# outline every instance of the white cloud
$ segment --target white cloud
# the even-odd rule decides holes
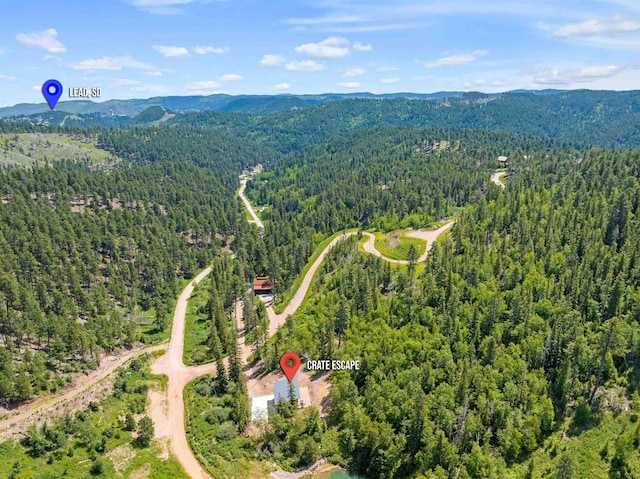
[[[383,84],[394,84],[399,82],[400,80],[400,79],[396,77],[394,78],[385,78],[380,80],[380,83]]]
[[[207,95],[217,93],[222,84],[216,81],[198,81],[196,82],[186,83],[185,87],[188,93],[192,95]]]
[[[163,75],[162,72],[158,71],[149,71],[142,73],[149,76],[158,77],[159,77]]]
[[[220,81],[225,82],[241,81],[244,78],[240,75],[236,74],[226,74],[220,77]]]
[[[129,94],[139,94],[143,93],[147,94],[151,93],[160,94],[166,94],[166,90],[164,88],[157,85],[153,85],[145,84],[139,81],[130,79],[121,78],[117,78],[110,81],[115,90],[122,94],[129,96]]]
[[[27,34],[21,33],[16,36],[17,40],[27,45],[44,49],[51,53],[63,53],[67,51],[66,47],[56,38],[58,34],[55,29],[47,29],[47,30]]]
[[[562,38],[579,37],[588,37],[610,35],[616,35],[633,32],[640,31],[640,21],[634,21],[628,20],[622,17],[615,17],[608,20],[600,20],[596,19],[590,20],[580,23],[564,25],[553,32],[553,36]]]
[[[509,84],[503,80],[476,80],[474,81],[468,81],[463,83],[463,87],[466,89],[489,89],[504,88]]]
[[[229,51],[231,49],[227,46],[222,47],[202,46],[197,46],[193,48],[193,52],[197,54],[203,55],[208,53],[223,54]]]
[[[351,68],[347,69],[343,76],[346,77],[351,77],[360,76],[366,74],[366,70],[362,68],[356,67]]]
[[[286,64],[285,69],[292,71],[296,71],[315,72],[324,70],[324,65],[323,65],[311,60],[307,60],[305,61],[293,61]]]
[[[152,48],[157,51],[163,55],[167,58],[174,57],[182,57],[190,55],[186,47],[182,47],[170,46],[154,45]]]
[[[356,51],[360,51],[363,52],[368,51],[372,51],[373,49],[372,45],[370,44],[363,44],[359,42],[355,42],[353,45],[353,49]]]
[[[283,21],[284,24],[304,26],[307,25],[316,25],[340,23],[355,23],[364,21],[364,17],[357,15],[327,15],[327,16],[312,18],[290,18]]]
[[[301,18],[289,18],[283,21],[283,24],[294,25],[297,30],[327,31],[340,33],[355,32],[366,32],[383,31],[422,27],[423,23],[390,22],[391,19],[408,17],[404,13],[406,6],[397,4],[392,7],[382,7],[385,11],[375,11],[380,9],[371,4],[361,6],[361,10],[367,10],[367,15],[347,13],[341,13],[326,15],[321,17]],[[369,51],[373,48],[368,44],[355,43],[353,49],[358,50],[357,45],[364,48],[362,51]],[[370,14],[375,12],[375,16]],[[412,4],[413,0],[409,0]]]
[[[0,74],[0,80],[5,81],[15,81],[16,79],[16,77],[15,76],[11,76],[2,74]]]
[[[436,68],[444,66],[448,66],[459,65],[470,63],[475,61],[478,56],[482,56],[487,54],[488,52],[483,50],[479,50],[468,54],[455,55],[443,57],[435,61],[431,62],[426,62],[424,65],[428,68]]]
[[[401,30],[417,28],[420,28],[424,27],[424,23],[411,22],[413,23],[388,23],[370,24],[350,26],[333,26],[329,28],[323,29],[323,31],[328,31],[338,33],[363,33],[383,31]]]
[[[129,0],[131,4],[148,13],[154,14],[167,15],[183,13],[183,9],[177,7],[179,6],[194,3],[203,3],[196,0]]]
[[[325,14],[319,17],[289,18],[284,23],[309,29],[338,32],[351,31],[370,31],[397,28],[412,28],[432,24],[434,17],[449,17],[454,18],[468,16],[495,18],[505,16],[518,16],[528,18],[583,18],[585,5],[577,1],[561,0],[528,0],[506,1],[499,0],[484,2],[473,0],[432,0],[428,1],[410,0],[376,1],[348,1],[324,0],[316,3],[327,9]],[[637,0],[601,0],[595,3],[617,3],[629,9],[640,10]],[[587,2],[588,7],[594,2]]]
[[[311,43],[303,44],[295,48],[295,51],[312,57],[329,59],[340,58],[349,55],[348,41],[346,39],[339,37],[330,37],[318,43]]]
[[[359,82],[340,82],[339,81],[338,86],[345,88],[349,88],[351,89],[356,88],[360,88],[360,86],[361,86]]]
[[[384,72],[395,71],[398,69],[395,67],[388,66],[384,67],[380,67],[375,70],[378,72]]]
[[[128,79],[116,79],[113,81],[116,86],[121,87],[125,90],[134,93],[144,93],[150,91],[150,88],[139,81]]]
[[[624,70],[616,65],[602,65],[600,66],[578,67],[569,67],[551,68],[534,73],[534,79],[537,84],[548,85],[564,85],[574,83],[584,83],[594,81],[598,79],[612,77]]]
[[[102,70],[107,71],[115,71],[120,70],[123,68],[128,68],[149,70],[153,69],[153,67],[145,63],[137,61],[129,56],[124,57],[104,57],[97,59],[89,59],[73,64],[68,64],[69,67],[77,70],[94,71]]]
[[[285,57],[281,55],[265,54],[260,62],[261,66],[278,66],[282,64],[286,61]]]
[[[278,91],[282,91],[287,90],[291,88],[291,86],[289,83],[283,82],[284,83],[280,83],[274,86],[272,89]]]

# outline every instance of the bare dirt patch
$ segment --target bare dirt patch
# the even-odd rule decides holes
[[[171,431],[168,425],[168,408],[166,394],[164,391],[151,390],[147,393],[150,401],[149,415],[155,426],[155,430],[154,438],[161,438],[169,435]]]
[[[151,471],[151,467],[149,464],[145,464],[145,465],[133,471],[130,475],[130,479],[144,479],[148,477],[150,475]]]
[[[29,403],[20,406],[13,410],[7,411],[7,416],[3,415],[0,420],[0,441],[10,439],[18,440],[30,424],[42,424],[45,420],[49,421],[67,412],[71,413],[86,408],[91,401],[97,402],[111,389],[114,372],[132,359],[143,354],[163,349],[167,345],[160,345],[149,348],[140,348],[128,351],[117,356],[106,356],[102,358],[99,368],[86,375],[77,376],[69,387],[56,394],[44,396]]]
[[[393,249],[397,248],[399,244],[401,239],[401,233],[396,231],[391,233],[388,236],[387,243],[388,247]]]
[[[136,454],[132,447],[127,444],[123,444],[110,451],[105,455],[110,458],[113,464],[116,471],[122,471],[132,459],[135,458]]]

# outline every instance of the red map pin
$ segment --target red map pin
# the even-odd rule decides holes
[[[301,362],[299,357],[296,353],[292,352],[288,352],[283,354],[280,360],[280,365],[287,379],[291,382],[296,374],[300,366]]]

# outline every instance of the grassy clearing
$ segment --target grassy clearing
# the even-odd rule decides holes
[[[399,260],[409,260],[409,247],[413,244],[416,249],[417,257],[421,256],[426,251],[426,242],[417,238],[413,238],[406,236],[407,231],[395,231],[390,233],[385,233],[375,232],[375,246],[378,251],[388,258]]]
[[[5,164],[19,166],[31,166],[37,162],[66,160],[79,161],[87,160],[97,166],[106,166],[118,163],[120,159],[108,152],[97,148],[89,138],[80,142],[80,138],[61,134],[25,133],[21,134],[0,134],[0,164]]]
[[[339,232],[321,241],[315,249],[313,254],[290,288],[286,292],[282,293],[273,308],[276,313],[282,313],[300,286],[304,277],[312,265],[317,259],[325,248],[337,237],[345,233],[359,231],[355,228]],[[407,242],[407,246],[413,242],[422,247],[418,249],[418,256],[424,253],[426,246],[425,242],[416,238],[405,238],[402,243]],[[379,249],[384,254],[390,258],[397,259],[407,259],[404,257],[394,257],[392,254],[398,255],[395,251],[388,254]],[[424,269],[424,264],[419,264],[415,266],[417,274]],[[377,235],[385,235],[381,233],[374,233]],[[378,249],[378,241],[376,241],[376,246]],[[360,246],[360,250],[363,251],[361,244]],[[361,242],[365,241],[364,237]],[[393,267],[399,265],[391,265]]]
[[[208,302],[209,282],[205,279],[196,285],[188,303],[187,312],[185,319],[185,329],[183,358],[184,364],[191,365],[202,364],[213,360],[207,345],[207,341],[210,327],[204,308]]]
[[[245,208],[243,211],[244,211],[244,215],[246,220],[250,222],[253,221],[253,218],[250,212]]]
[[[0,444],[0,476],[18,479],[53,478],[129,478],[133,479],[150,478],[173,478],[184,479],[188,477],[175,458],[169,456],[166,444],[155,440],[146,448],[135,444],[136,433],[126,430],[124,422],[125,413],[129,412],[138,420],[143,416],[147,400],[147,389],[159,389],[163,387],[163,379],[148,372],[148,356],[131,362],[128,368],[122,369],[115,383],[114,391],[98,403],[93,403],[85,410],[77,413],[61,424],[50,424],[49,429],[57,432],[51,435],[61,446],[53,446],[51,440],[43,440],[38,453],[35,448],[29,449],[17,442],[7,441]],[[101,473],[96,473],[96,463],[100,463]]]
[[[297,277],[295,281],[287,291],[281,294],[273,308],[275,312],[279,314],[283,312],[287,305],[291,300],[301,284],[303,279],[313,264],[317,259],[325,248],[337,237],[345,233],[359,231],[355,229],[344,230],[322,240],[315,249],[314,252],[303,269]]]

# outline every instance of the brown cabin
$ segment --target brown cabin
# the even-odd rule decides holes
[[[253,290],[255,294],[271,294],[273,291],[273,287],[269,277],[267,276],[258,276],[253,281]]]

